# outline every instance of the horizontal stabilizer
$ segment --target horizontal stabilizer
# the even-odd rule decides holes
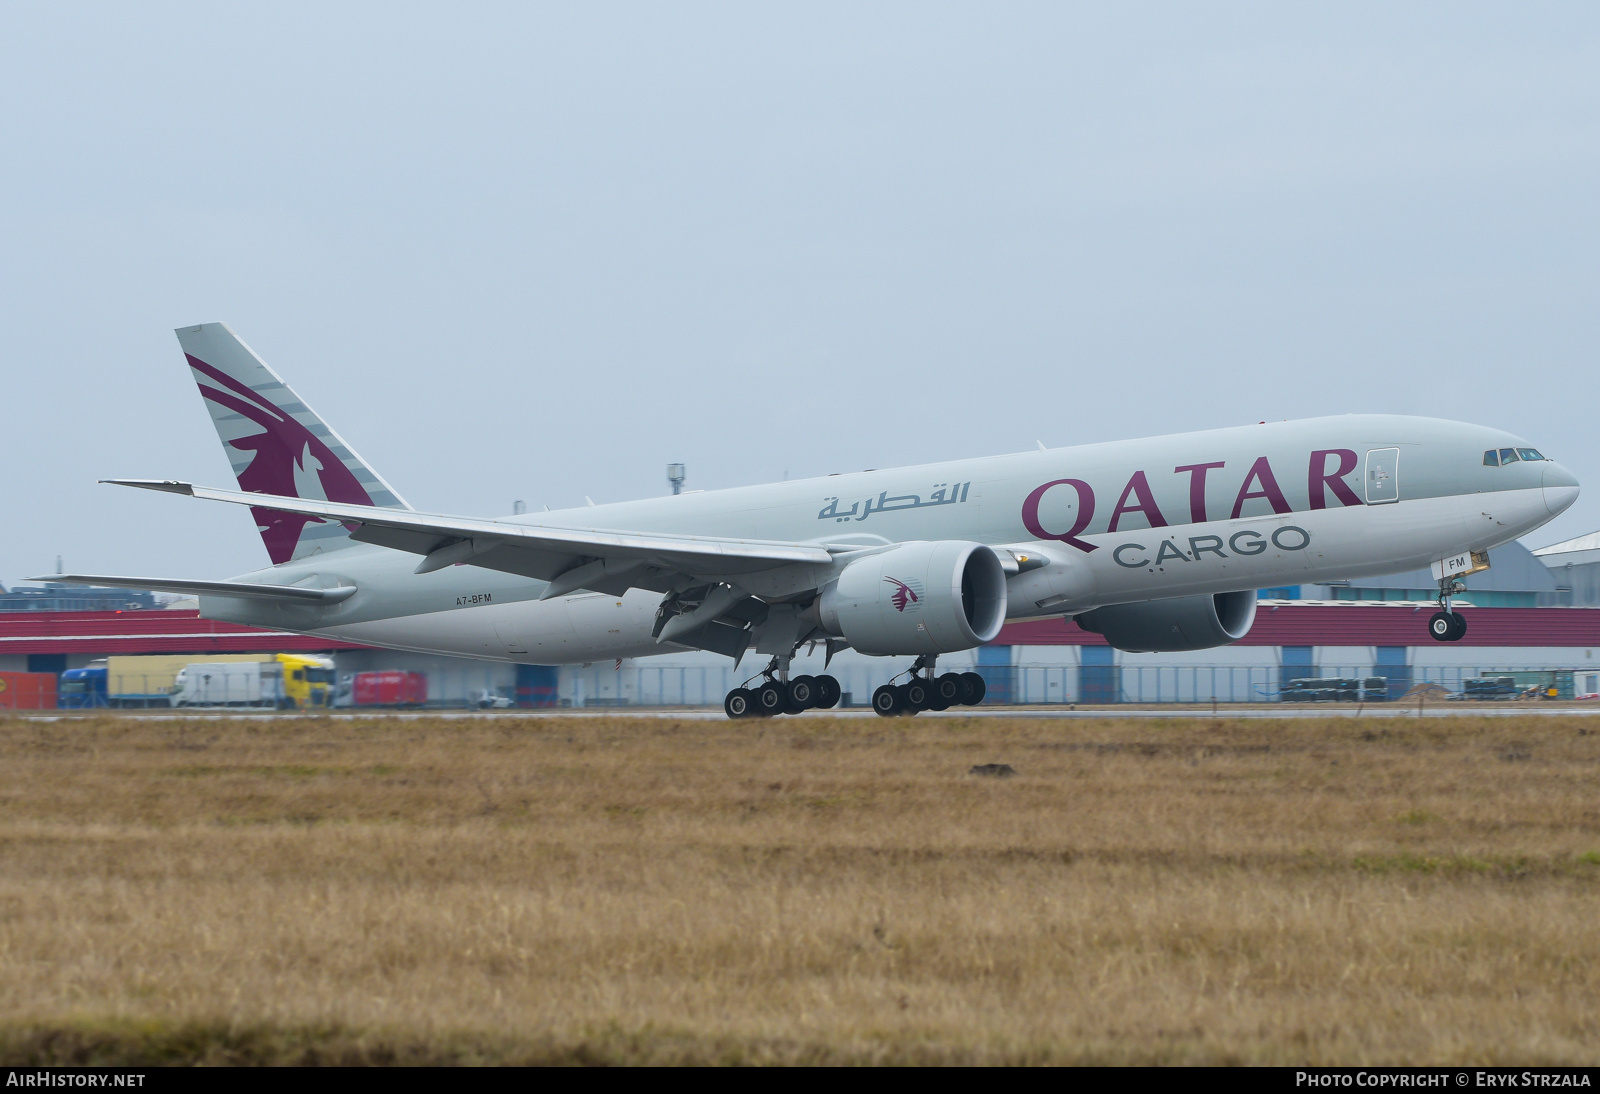
[[[252,583],[92,575],[42,575],[27,579],[65,584],[161,591],[191,595],[206,595],[310,603],[335,604],[347,599],[357,591],[355,586],[319,589]]]

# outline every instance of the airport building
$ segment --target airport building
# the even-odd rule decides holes
[[[1261,590],[1255,623],[1246,638],[1231,645],[1184,653],[1126,654],[1062,617],[1008,626],[986,647],[940,658],[940,669],[976,670],[986,678],[992,703],[1273,702],[1305,695],[1310,681],[1361,681],[1366,699],[1396,698],[1418,683],[1436,683],[1459,695],[1474,689],[1473,681],[1505,681],[1500,694],[1539,687],[1567,699],[1600,693],[1600,532],[1531,552],[1515,542],[1491,551],[1491,569],[1467,579],[1468,592],[1456,598],[1470,627],[1461,642],[1436,643],[1426,634],[1435,584],[1426,571],[1349,583]],[[184,604],[156,611],[133,594],[118,591],[118,610],[39,610],[45,593],[14,589],[0,614],[0,672],[62,672],[116,654],[188,654],[203,662],[208,654],[320,651],[333,656],[340,676],[391,669],[423,674],[431,706],[474,706],[497,697],[528,705],[719,705],[726,692],[760,671],[765,659],[751,653],[736,667],[724,656],[693,652],[576,666],[544,667],[399,652],[206,620]],[[826,666],[855,704],[865,704],[873,688],[910,666],[910,658],[875,658],[844,651]],[[825,671],[821,646],[796,657],[794,673]],[[96,594],[75,601],[99,607]]]
[[[162,607],[161,599],[153,592],[76,586],[47,582],[43,587],[21,587],[8,590],[0,585],[0,612],[31,611],[49,612],[147,610]]]
[[[1533,553],[1552,576],[1556,584],[1556,603],[1566,606],[1600,607],[1600,532],[1595,532],[1543,548]]]

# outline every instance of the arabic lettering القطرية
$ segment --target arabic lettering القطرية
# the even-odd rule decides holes
[[[970,481],[965,483],[942,484],[924,501],[919,494],[888,496],[886,489],[875,498],[870,498],[852,503],[848,510],[841,511],[839,507],[840,499],[836,497],[827,498],[828,503],[818,514],[817,519],[832,519],[842,522],[851,520],[864,521],[874,512],[891,512],[966,502],[971,485]]]

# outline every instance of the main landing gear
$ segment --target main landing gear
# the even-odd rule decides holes
[[[831,709],[839,702],[841,695],[840,683],[831,675],[787,677],[788,658],[775,657],[762,672],[725,695],[724,708],[729,718],[764,717],[782,714],[797,714],[809,709]]]
[[[934,674],[935,655],[922,655],[907,673],[899,674],[873,692],[872,703],[875,712],[881,716],[913,715],[924,710],[942,711],[956,705],[975,705],[983,700],[987,690],[984,679],[975,672]],[[894,682],[901,675],[908,675],[906,682],[898,685]]]
[[[1451,599],[1454,594],[1466,591],[1465,587],[1461,582],[1448,578],[1441,578],[1438,602],[1441,609],[1430,617],[1428,627],[1430,635],[1436,642],[1458,642],[1467,633],[1467,624],[1465,618],[1459,613],[1452,610]]]

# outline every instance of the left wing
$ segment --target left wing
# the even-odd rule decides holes
[[[559,596],[582,587],[611,593],[635,586],[668,592],[680,575],[711,580],[753,573],[795,563],[829,564],[834,556],[827,547],[808,544],[578,528],[547,527],[203,487],[172,480],[102,480],[111,483],[302,515],[343,523],[354,539],[424,556],[415,571],[422,574],[461,562],[552,582],[544,596]]]

